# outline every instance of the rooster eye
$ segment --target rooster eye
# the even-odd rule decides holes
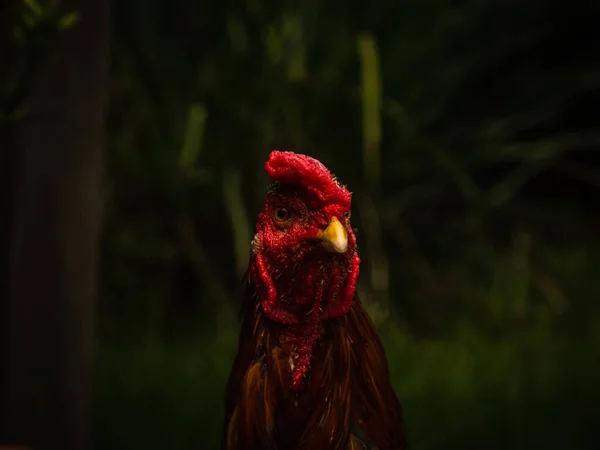
[[[274,219],[278,222],[281,223],[285,222],[289,219],[291,215],[288,209],[284,208],[275,208],[273,212]]]
[[[351,212],[348,210],[343,213],[343,217],[346,219],[349,219],[351,216]]]

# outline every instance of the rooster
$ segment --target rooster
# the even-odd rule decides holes
[[[273,151],[264,167],[274,183],[267,196],[263,211],[259,214],[246,278],[239,346],[226,388],[225,425],[221,450],[402,450],[406,448],[401,406],[391,385],[384,350],[372,322],[355,293],[360,261],[354,232],[350,225],[351,193],[316,159],[291,152]]]

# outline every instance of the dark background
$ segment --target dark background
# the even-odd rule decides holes
[[[343,2],[134,0],[113,2],[98,0],[69,0],[55,6],[45,1],[15,1],[0,12],[5,32],[0,53],[7,62],[2,71],[0,193],[4,215],[0,224],[0,299],[6,384],[13,397],[4,407],[5,436],[21,426],[21,438],[43,423],[49,437],[57,427],[85,429],[89,412],[94,449],[217,449],[221,429],[224,385],[236,347],[240,279],[246,265],[253,226],[269,182],[262,167],[272,149],[290,149],[319,158],[354,192],[353,224],[357,229],[362,262],[359,292],[384,339],[394,385],[405,410],[411,449],[589,449],[598,447],[600,356],[600,31],[600,6],[576,2],[520,1],[465,1]],[[50,425],[63,412],[30,415],[34,404],[78,404],[69,410],[74,422]],[[35,382],[19,373],[59,376],[63,387],[47,394],[53,381]],[[14,392],[27,392],[29,383],[37,383],[28,404]],[[93,373],[93,386],[77,385],[86,373]],[[29,246],[20,260],[18,233]],[[75,353],[83,362],[71,367]],[[45,181],[33,184],[33,172]],[[12,407],[25,404],[17,415]]]

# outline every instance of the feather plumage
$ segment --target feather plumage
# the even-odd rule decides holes
[[[291,350],[281,338],[282,326],[269,320],[261,310],[257,291],[249,279],[242,315],[243,319],[238,352],[227,386],[226,424],[222,450],[257,449],[293,450],[300,449],[326,450],[337,449],[401,450],[405,448],[405,441],[401,408],[390,382],[384,350],[373,324],[356,295],[348,315],[325,323],[322,337],[315,346],[311,368],[302,389],[295,393],[288,388],[292,377]]]

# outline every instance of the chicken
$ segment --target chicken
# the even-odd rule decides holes
[[[221,450],[318,450],[341,449],[402,450],[406,447],[401,406],[391,385],[385,353],[372,322],[355,293],[360,261],[354,232],[350,224],[351,194],[320,162],[307,156],[290,152],[273,151],[265,167],[274,184],[269,191],[263,211],[259,214],[246,278],[239,346],[226,388],[225,425]]]

